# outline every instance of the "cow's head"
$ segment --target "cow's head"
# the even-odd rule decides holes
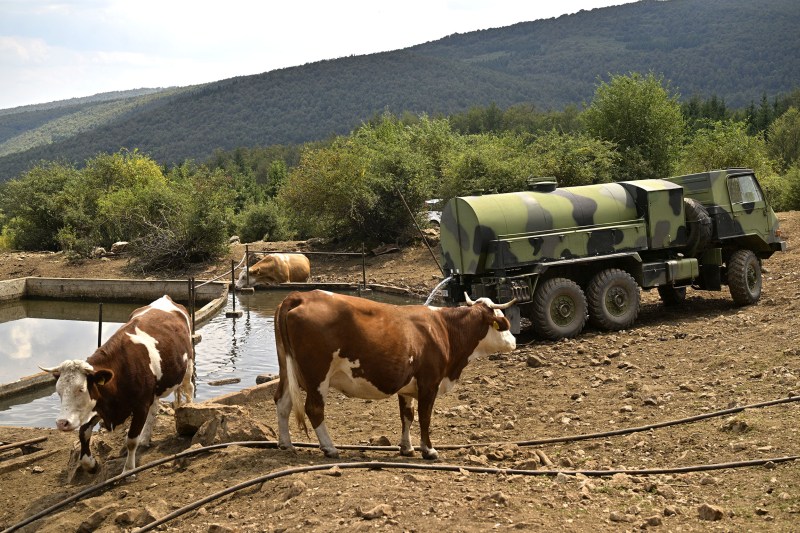
[[[487,332],[485,336],[479,343],[475,353],[511,353],[516,347],[516,340],[510,330],[510,322],[504,315],[502,311],[512,306],[516,301],[516,299],[504,304],[496,304],[488,298],[480,298],[473,302],[465,292],[466,302],[469,306],[482,305],[487,307],[487,311],[485,315],[485,319],[487,326]]]
[[[56,367],[41,369],[52,374],[56,379],[56,389],[61,401],[61,407],[56,423],[58,429],[62,431],[71,431],[88,422],[95,413],[94,409],[100,394],[100,388],[113,378],[113,372],[105,369],[95,370],[90,364],[83,360],[66,360]]]
[[[268,285],[277,284],[285,281],[280,275],[279,265],[278,265],[274,256],[267,255],[246,270],[243,268],[236,283],[236,288],[239,289],[247,287],[254,287],[257,285]],[[249,275],[249,285],[246,283]]]

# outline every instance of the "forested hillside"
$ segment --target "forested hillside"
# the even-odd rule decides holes
[[[98,153],[137,148],[163,164],[206,159],[217,149],[300,143],[347,132],[380,112],[449,114],[492,103],[505,107],[526,102],[540,109],[560,109],[569,104],[580,105],[590,99],[599,79],[607,79],[609,74],[652,71],[668,80],[683,97],[716,95],[732,106],[745,106],[766,96],[770,98],[800,86],[800,11],[795,0],[672,0],[646,1],[449,37],[400,51],[331,60],[187,88],[93,103],[85,102],[49,109],[36,106],[0,111],[0,181],[13,178],[39,160],[66,160],[79,164]]]

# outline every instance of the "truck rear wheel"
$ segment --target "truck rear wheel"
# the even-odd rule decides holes
[[[735,304],[741,306],[750,305],[756,303],[760,297],[762,286],[762,278],[760,262],[753,252],[749,250],[737,250],[731,256],[727,263],[727,279],[730,292]]]
[[[611,331],[624,329],[632,325],[638,316],[640,305],[640,293],[638,285],[633,277],[628,273],[619,269],[607,269],[596,274],[589,284],[587,291],[587,297],[590,321],[594,326]]]
[[[533,300],[533,306],[531,320],[538,335],[545,339],[554,340],[575,337],[581,332],[585,324],[587,307],[586,298],[581,288],[574,282],[565,278],[554,278],[546,281],[536,289]]]

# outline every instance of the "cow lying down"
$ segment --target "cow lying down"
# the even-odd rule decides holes
[[[305,255],[298,253],[273,253],[266,255],[247,269],[243,269],[235,285],[237,290],[247,287],[267,286],[290,282],[307,282],[310,276],[310,261]]]
[[[300,426],[306,429],[300,389],[306,390],[305,412],[312,424],[323,452],[327,457],[338,457],[338,453],[328,433],[324,420],[325,399],[329,388],[333,387],[351,398],[376,399],[398,394],[402,428],[399,451],[403,455],[413,455],[410,439],[410,426],[414,419],[413,400],[417,399],[420,430],[420,445],[422,457],[435,460],[439,455],[431,444],[429,429],[434,402],[438,394],[448,392],[472,358],[497,352],[508,353],[516,348],[515,338],[509,330],[510,324],[501,311],[514,303],[499,305],[484,297],[474,302],[467,297],[468,307],[440,308],[422,305],[400,306],[378,303],[365,299],[316,290],[290,293],[276,310],[274,319],[280,378],[275,396],[279,430],[279,447],[293,450],[289,432],[289,416],[293,411]]]
[[[127,323],[122,326],[86,360],[68,360],[53,368],[42,368],[56,377],[56,390],[62,403],[56,424],[60,431],[79,429],[80,451],[80,465],[91,473],[97,470],[97,461],[92,457],[89,444],[93,428],[98,422],[111,431],[131,418],[126,444],[127,458],[123,472],[136,468],[136,451],[139,445],[148,445],[159,406],[158,399],[175,392],[177,404],[181,403],[182,396],[189,403],[194,395],[193,376],[193,347],[189,317],[184,307],[164,296],[148,305],[133,311]]]

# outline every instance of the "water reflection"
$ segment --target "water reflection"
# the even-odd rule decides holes
[[[196,400],[204,400],[255,385],[256,375],[267,373],[277,374],[278,370],[273,324],[273,312],[289,291],[258,291],[253,294],[236,294],[236,309],[243,311],[243,316],[237,319],[227,318],[223,310],[196,331],[202,335],[202,340],[196,347]],[[63,317],[73,317],[91,310],[94,322],[77,321],[69,318],[23,318],[0,324],[0,382],[8,382],[40,371],[36,365],[53,366],[68,358],[85,358],[93,352],[97,343],[97,303],[68,302],[65,309],[63,305],[48,305],[52,309],[59,309]],[[44,396],[24,404],[11,406],[0,402],[0,425],[32,427],[52,427],[59,408],[59,399],[50,389],[43,392]],[[138,305],[131,305],[126,309],[114,309],[113,313],[122,313],[123,320],[116,323],[103,323],[103,342],[111,335]],[[366,293],[368,298],[395,304],[420,303],[416,300],[378,293]],[[209,383],[238,378],[236,383],[214,386]],[[112,312],[105,304],[103,309],[104,321]],[[33,304],[37,309],[49,307],[39,303]],[[231,300],[224,310],[231,310]],[[76,306],[73,312],[70,305]]]

